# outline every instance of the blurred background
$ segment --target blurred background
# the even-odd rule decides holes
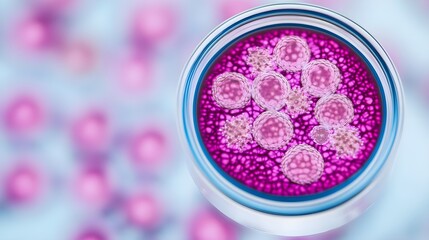
[[[218,24],[237,13],[258,5],[290,1],[242,0],[124,0],[120,1],[54,0],[0,0],[0,240],[108,240],[161,239],[224,240],[247,239],[291,239],[272,236],[242,227],[228,220],[211,207],[198,191],[187,172],[185,164],[186,156],[180,145],[176,128],[176,93],[181,71],[196,45]],[[357,220],[340,229],[320,235],[293,239],[406,239],[417,240],[429,239],[429,24],[429,0],[325,0],[306,1],[330,8],[350,18],[368,30],[386,49],[395,62],[403,81],[406,98],[406,108],[404,132],[395,167],[380,199],[369,211]]]

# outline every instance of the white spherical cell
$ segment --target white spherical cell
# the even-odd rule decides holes
[[[290,84],[284,76],[276,72],[268,72],[260,74],[256,77],[253,83],[252,94],[253,98],[258,105],[262,108],[268,110],[278,110],[285,106],[287,101],[287,97],[291,90]]]
[[[312,130],[311,129],[310,136],[316,144],[323,145],[327,143],[329,141],[330,131],[327,127],[322,126],[318,125],[320,126],[315,126]]]
[[[312,61],[305,66],[302,73],[301,78],[302,85],[305,90],[312,95],[318,97],[322,97],[331,94],[335,92],[341,80],[340,72],[336,65],[327,60],[320,59]]]
[[[274,58],[278,66],[284,70],[294,72],[302,70],[305,65],[309,62],[311,53],[307,43],[305,39],[295,36],[288,36],[280,39],[276,46],[274,50]]]
[[[293,126],[289,118],[286,114],[281,113],[272,111],[266,111],[259,115],[256,119],[253,125],[253,131],[252,129],[253,136],[258,145],[265,149],[270,150],[275,150],[279,149],[283,147],[290,141],[293,136]]]
[[[245,106],[249,103],[251,97],[250,84],[248,79],[243,75],[239,73],[231,72],[226,72],[216,77],[213,84],[212,91],[213,97],[217,104],[221,107],[229,109],[234,109],[241,108]]]
[[[354,111],[353,104],[347,96],[339,94],[335,94],[320,98],[316,104],[315,111],[315,117],[320,124],[324,126],[331,127],[338,127],[343,126],[351,122],[354,116]]]
[[[305,144],[301,144],[296,146],[289,149],[286,153],[283,158],[282,165],[282,170],[286,177],[291,181],[298,184],[303,185],[310,184],[318,181],[323,173],[324,169],[324,160],[321,154],[314,148],[309,145]]]

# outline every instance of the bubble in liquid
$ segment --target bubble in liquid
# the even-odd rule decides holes
[[[276,62],[279,67],[286,71],[294,72],[302,70],[309,61],[311,53],[307,43],[305,39],[295,36],[288,36],[281,38],[274,49],[274,58]]]
[[[132,225],[148,230],[154,229],[156,227],[160,224],[163,217],[163,207],[159,199],[152,194],[146,193],[138,193],[133,195],[126,200],[124,208],[126,218]]]
[[[338,85],[341,80],[341,76],[339,70],[336,65],[327,60],[322,59],[318,59],[310,62],[304,68],[302,72],[301,80],[304,90],[312,95],[318,97],[322,97],[334,93],[337,89]]]
[[[292,115],[297,115],[302,114],[308,112],[308,111],[310,107],[310,101],[308,97],[301,88],[295,88],[287,95],[286,100],[286,104],[288,113]]]
[[[282,170],[286,177],[291,181],[298,184],[304,185],[312,183],[317,181],[321,176],[324,170],[324,160],[321,154],[314,148],[309,145],[305,144],[301,144],[296,146],[289,149],[286,153],[283,158],[282,165]]]
[[[312,138],[314,142],[320,145],[322,145],[326,144],[329,140],[330,134],[330,130],[327,128],[323,126],[316,126],[311,130],[310,135],[311,139]]]
[[[216,78],[213,84],[212,93],[214,99],[218,105],[224,108],[230,109],[234,109],[241,108],[245,106],[249,103],[251,97],[250,84],[248,79],[244,76],[242,74],[230,72],[226,72],[216,77]]]
[[[189,225],[189,234],[188,239],[193,240],[233,240],[238,239],[236,230],[233,223],[231,222],[223,216],[211,210],[207,209],[201,210],[194,216]]]
[[[359,135],[359,131],[354,127],[344,127],[336,128],[330,138],[330,143],[333,148],[337,152],[337,156],[342,157],[348,156],[349,157],[353,157],[357,154],[361,147],[363,143]]]
[[[322,98],[317,101],[315,108],[315,117],[320,124],[329,127],[338,127],[343,126],[351,122],[354,116],[354,111],[353,104],[349,98],[344,95],[337,94],[333,94]]]
[[[251,66],[251,71],[255,74],[268,71],[272,66],[272,58],[270,53],[268,49],[266,49],[259,47],[255,47],[253,48],[249,48],[248,51],[248,55],[246,58],[246,63]]]
[[[255,141],[263,148],[269,150],[276,150],[281,148],[285,146],[291,139],[293,135],[293,126],[288,116],[282,113],[270,111],[266,111],[259,115],[254,122],[252,131]]]
[[[26,203],[34,201],[41,193],[42,177],[40,172],[35,167],[28,164],[19,164],[11,169],[6,175],[4,183],[5,195],[8,200],[12,202],[22,203]]]
[[[233,117],[225,122],[225,123],[220,129],[221,134],[225,137],[227,144],[228,148],[235,148],[241,150],[243,150],[246,145],[252,140],[251,129],[252,129],[251,120],[246,113],[241,115]]]
[[[275,72],[268,72],[260,74],[256,77],[253,83],[252,96],[255,101],[261,108],[269,110],[278,110],[285,106],[287,101],[287,97],[291,90],[290,85],[286,78],[280,74]]]
[[[44,120],[44,110],[40,101],[36,97],[26,94],[22,94],[14,97],[7,105],[5,109],[4,117],[5,125],[9,131],[21,135],[25,135],[30,134],[37,130],[41,128]]]

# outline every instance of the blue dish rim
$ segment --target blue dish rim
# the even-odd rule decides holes
[[[367,178],[359,185],[346,195],[315,207],[308,207],[304,209],[287,209],[264,205],[250,201],[227,188],[223,185],[218,183],[215,178],[201,161],[190,140],[188,129],[185,128],[185,134],[187,142],[191,149],[195,160],[198,166],[204,173],[212,184],[224,194],[235,201],[250,208],[263,212],[278,215],[299,215],[315,213],[329,209],[339,205],[347,201],[355,196],[365,189],[373,180],[384,165],[393,147],[399,126],[398,99],[397,89],[390,86],[394,86],[393,74],[382,57],[372,44],[360,33],[352,27],[339,19],[316,11],[293,8],[287,9],[276,9],[255,14],[234,23],[215,37],[206,45],[197,58],[192,64],[191,69],[186,77],[186,81],[183,101],[185,107],[188,103],[189,83],[194,76],[195,70],[199,65],[205,55],[217,41],[226,35],[233,29],[253,20],[280,14],[287,15],[297,15],[322,19],[340,27],[344,29],[362,42],[368,48],[382,68],[384,74],[389,83],[393,101],[393,121],[392,128],[393,132],[390,141],[386,142],[389,146],[382,159],[378,159],[378,162],[369,178]],[[261,198],[275,201],[288,202],[297,202],[313,200],[321,198],[336,192],[345,187],[355,180],[368,166],[373,160],[375,153],[378,151],[386,129],[386,107],[385,90],[381,86],[380,77],[375,72],[373,67],[360,51],[347,41],[339,36],[333,33],[323,29],[309,25],[301,24],[273,24],[247,32],[231,41],[214,55],[205,67],[198,79],[197,89],[199,89],[208,69],[216,58],[226,49],[239,40],[257,31],[263,31],[270,28],[281,27],[299,27],[321,32],[329,35],[337,39],[351,48],[363,59],[376,79],[382,99],[383,121],[379,138],[375,147],[370,157],[361,169],[341,184],[320,193],[303,196],[278,196],[260,192],[244,185],[231,177],[220,168],[212,159],[202,142],[199,132],[198,124],[196,117],[197,113],[196,109],[199,91],[195,92],[193,107],[194,126],[198,139],[198,143],[202,149],[206,158],[222,177],[240,189]],[[187,123],[185,108],[182,108],[182,122]]]

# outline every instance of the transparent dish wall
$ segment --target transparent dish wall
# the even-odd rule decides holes
[[[183,142],[190,155],[188,163],[194,180],[206,198],[217,208],[230,218],[243,225],[276,235],[293,236],[311,235],[327,231],[343,225],[360,215],[375,199],[383,178],[391,167],[395,150],[401,134],[403,110],[402,90],[398,74],[389,58],[377,41],[368,33],[358,25],[337,13],[315,6],[291,4],[278,4],[256,8],[238,15],[226,21],[209,34],[196,49],[184,70],[178,95],[179,126]],[[294,28],[311,29],[333,37],[353,49],[366,63],[375,79],[379,90],[382,108],[382,123],[376,146],[362,168],[337,187],[320,193],[302,197],[293,196],[279,197],[243,187],[217,166],[204,145],[198,125],[197,112],[201,86],[215,60],[233,44],[253,34],[274,28]]]

